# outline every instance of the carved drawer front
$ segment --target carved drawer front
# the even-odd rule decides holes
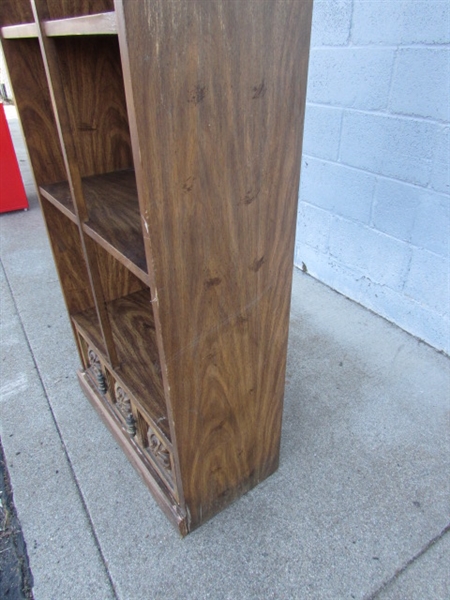
[[[178,500],[178,496],[175,485],[174,464],[173,453],[169,443],[161,433],[159,429],[152,424],[148,423],[146,419],[139,415],[142,420],[140,423],[143,430],[142,441],[144,450],[147,456],[161,475],[171,491]]]
[[[140,447],[143,452],[145,457],[157,471],[173,495],[177,498],[174,473],[174,466],[172,448],[170,443],[164,435],[155,424],[142,413],[129,390],[116,378],[112,390],[113,406],[128,434]],[[111,378],[115,376],[110,375]]]
[[[82,354],[84,369],[96,391],[101,395],[104,396],[108,394],[110,387],[110,383],[108,380],[108,374],[105,363],[102,359],[100,353],[95,348],[95,347],[85,340],[84,337],[79,334],[78,339]]]
[[[175,485],[174,462],[171,443],[154,422],[141,411],[133,395],[119,377],[108,365],[96,348],[78,331],[78,337],[83,359],[85,372],[95,390],[108,404],[125,432],[140,448],[144,457],[158,473],[173,496],[178,500],[179,496]]]

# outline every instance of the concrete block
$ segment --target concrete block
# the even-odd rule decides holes
[[[339,216],[365,223],[369,223],[373,195],[376,181],[375,176],[340,164],[326,162],[304,156],[300,194],[301,200],[330,211]]]
[[[450,318],[446,315],[440,314],[424,306],[414,303],[413,307],[408,313],[406,318],[398,322],[398,325],[415,336],[429,344],[438,350],[450,355]],[[408,300],[404,298],[404,306],[409,307]]]
[[[433,162],[431,178],[431,187],[435,190],[443,193],[450,194],[450,127],[447,126],[443,127],[439,127],[436,132],[436,139],[434,147]]]
[[[448,121],[450,113],[450,95],[449,80],[450,50],[446,48],[433,49],[427,48],[409,48],[398,50],[392,83],[390,102],[390,111],[399,114],[426,117],[439,120]]]
[[[394,61],[394,49],[360,48],[318,48],[311,50],[308,83],[308,100],[315,103],[357,108],[368,110],[380,110],[387,107],[390,87],[391,73]]]
[[[302,242],[297,234],[295,247],[294,260],[294,265],[300,269],[318,279],[321,279],[318,273],[318,269],[321,263],[328,261],[327,255],[312,247]]]
[[[352,7],[352,0],[315,0],[313,8],[313,14],[311,38],[311,47],[325,45],[347,45],[350,34]]]
[[[406,281],[404,289],[406,295],[420,303],[442,315],[450,315],[449,279],[450,277],[450,263],[449,258],[440,256],[423,249],[413,248],[410,269]]]
[[[414,44],[418,43],[431,44],[442,44],[448,42],[448,25],[450,17],[449,3],[445,0],[397,0],[389,2],[381,2],[377,0],[354,0],[352,30],[351,39],[354,44]]]
[[[360,294],[360,282],[363,277],[363,273],[353,269],[349,268],[329,255],[307,245],[301,243],[296,247],[295,260],[295,264],[298,268],[324,283],[328,286],[349,298],[358,301]]]
[[[304,243],[323,252],[327,252],[329,232],[332,217],[329,212],[308,204],[300,202],[297,221],[297,239],[299,243]]]
[[[421,185],[427,185],[430,179],[431,171],[431,164],[438,125],[428,122],[408,118],[392,117],[370,114],[365,114],[354,111],[344,111],[341,141],[340,159],[343,163],[376,173],[400,179],[404,181]]]
[[[431,345],[437,349],[450,354],[450,321],[448,317],[422,305],[404,294],[403,291],[395,291],[386,286],[375,283],[365,276],[362,271],[351,270],[328,255],[306,245],[301,244],[296,248],[295,265],[300,269],[306,269],[307,273],[349,298],[353,299],[406,331]]]
[[[420,204],[420,197],[424,192],[423,188],[388,179],[379,179],[374,196],[374,202],[372,214],[372,224],[378,230],[403,241],[409,241],[411,236],[412,231],[417,210]]]
[[[360,224],[341,219],[335,218],[331,226],[329,246],[331,255],[340,262],[363,273],[365,277],[377,283],[389,286],[394,289],[401,289],[407,270],[410,254],[409,245]]]
[[[420,195],[420,204],[417,211],[411,238],[412,243],[438,254],[448,257],[450,249],[450,198],[446,195],[423,191]]]
[[[399,292],[391,289],[389,287],[376,284],[368,279],[362,279],[361,284],[359,301],[365,306],[415,336],[440,350],[450,354],[450,322],[448,318],[406,296],[403,291]]]
[[[330,107],[318,106],[307,103],[306,108],[303,144],[303,153],[309,155],[330,160],[337,160],[339,151],[340,137],[342,118],[342,110]]]

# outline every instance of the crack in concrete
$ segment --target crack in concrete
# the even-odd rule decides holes
[[[365,597],[364,600],[376,600],[380,595],[384,591],[404,573],[408,570],[408,568],[420,558],[428,551],[448,533],[450,532],[450,522],[438,535],[433,538],[416,554],[401,567],[395,571],[392,577],[388,579],[374,592],[368,596]]]

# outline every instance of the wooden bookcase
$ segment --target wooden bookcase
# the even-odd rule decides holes
[[[184,536],[272,473],[278,466],[288,331],[292,270],[312,5],[312,0],[0,0],[0,33],[53,253],[82,365],[78,375],[82,389],[99,412],[171,521]]]

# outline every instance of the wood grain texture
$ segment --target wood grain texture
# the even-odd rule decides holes
[[[77,217],[83,254],[88,267],[88,277],[93,293],[95,307],[105,345],[107,355],[111,365],[116,366],[118,361],[102,290],[97,262],[95,258],[95,244],[90,238],[84,235],[82,224],[87,218],[86,204],[83,193],[77,143],[79,139],[74,128],[75,112],[72,105],[73,99],[65,93],[64,78],[65,71],[63,63],[58,56],[56,44],[52,38],[47,38],[42,29],[42,20],[48,16],[48,7],[45,0],[30,0],[38,29],[38,36],[52,104],[55,115],[56,126],[60,140],[67,177]]]
[[[45,21],[113,11],[112,0],[30,0],[36,18],[38,39],[3,40],[34,167],[43,195],[42,205],[69,312],[78,331],[100,354],[104,370],[135,400],[135,408],[171,441],[170,462],[179,505],[163,494],[164,483],[151,475],[147,462],[163,460],[164,449],[141,427],[142,452],[123,432],[83,375],[80,382],[170,517],[186,534],[273,472],[278,465],[298,187],[306,86],[312,0],[115,0],[118,35],[47,37]],[[24,2],[0,1],[0,26],[31,22]],[[132,167],[131,141],[137,179],[139,213]],[[50,27],[73,27],[68,21]]]
[[[84,195],[87,206],[88,219],[84,226],[84,230],[137,276],[148,285],[148,278],[140,214],[137,195],[136,182],[133,170],[124,170],[97,176],[83,178],[82,182]],[[62,182],[43,187],[43,192],[50,200],[64,208],[74,211],[68,182]]]
[[[103,13],[43,22],[43,28],[46,36],[50,37],[80,35],[112,35],[117,33],[115,14],[113,11],[108,13]],[[35,23],[22,23],[24,24],[11,25],[2,27],[1,32],[2,36],[6,39],[38,38],[38,29]]]
[[[113,255],[98,244],[94,244],[95,254],[98,267],[101,284],[105,301],[108,302],[140,290],[149,288],[146,284],[132,273],[125,265],[116,259]]]
[[[136,274],[147,281],[147,271],[140,213],[137,197],[136,182],[133,170],[125,170],[87,178],[83,178],[83,187],[88,208],[89,218],[85,226],[88,231],[95,233],[107,242],[112,253],[116,253],[130,269],[131,265],[137,266]]]
[[[69,218],[76,223],[78,223],[77,215],[76,214],[73,201],[68,182],[64,181],[48,185],[40,186],[40,193],[57,208],[63,212]]]
[[[118,42],[116,36],[81,36],[75,37],[54,38],[58,59],[60,72],[63,80],[65,99],[70,108],[71,127],[73,133],[80,173],[82,177],[133,167],[131,147],[121,69]]]
[[[155,0],[138,2],[117,0],[119,18],[124,17],[129,66],[128,95],[133,98],[140,158],[146,176],[137,185],[146,210],[165,359],[163,371],[167,380],[185,498],[190,514],[192,529],[273,472],[278,463],[293,257],[312,4],[311,0]]]
[[[94,306],[94,302],[83,252],[78,227],[49,202],[43,198],[41,204],[60,280],[69,314],[74,314]]]
[[[19,114],[36,183],[42,185],[63,180],[67,178],[64,166],[61,148],[59,141],[42,59],[38,41],[34,39],[23,39],[19,40],[3,40],[2,44],[7,62],[15,99]]]
[[[161,371],[155,337],[155,327],[150,302],[150,292],[146,289],[108,303],[107,308],[110,318],[113,336],[117,349],[120,366],[116,371],[119,378],[121,378],[140,404],[170,441],[170,433],[161,378]],[[78,314],[73,317],[77,325],[88,339],[92,341],[99,351],[104,353],[104,345],[95,311],[91,309]]]
[[[47,16],[51,19],[61,19],[69,17],[74,17],[112,11],[114,10],[114,5],[113,0],[46,0],[47,8]]]
[[[0,26],[13,25],[23,23],[30,23],[35,22],[29,0],[0,0]]]

